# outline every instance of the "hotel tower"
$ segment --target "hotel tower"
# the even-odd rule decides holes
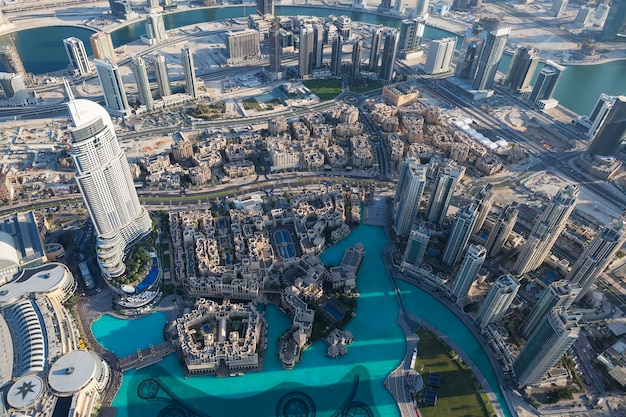
[[[71,153],[77,169],[76,180],[97,234],[97,257],[103,276],[109,279],[120,277],[125,273],[124,252],[131,245],[151,231],[151,220],[146,209],[140,205],[126,157],[118,142],[110,116],[103,107],[92,101],[82,99],[74,100],[68,85],[66,87],[71,96],[68,106],[73,125],[71,129]]]

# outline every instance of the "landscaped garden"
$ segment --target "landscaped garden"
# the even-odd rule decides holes
[[[424,382],[424,387],[417,395],[418,407],[423,417],[440,417],[495,416],[495,413],[486,393],[482,392],[482,388],[471,370],[454,351],[438,339],[437,335],[422,327],[417,333],[419,337],[417,358],[415,368],[422,375]],[[428,406],[422,401],[427,390],[436,391],[437,398],[435,406]],[[441,377],[439,387],[428,387],[428,373],[438,373]]]
[[[315,79],[313,80],[306,80],[301,83],[304,85],[322,101],[326,101],[331,100],[338,96],[341,92],[342,84],[342,79]]]

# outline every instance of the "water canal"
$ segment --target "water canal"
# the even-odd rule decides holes
[[[210,376],[184,378],[176,355],[170,355],[163,362],[141,370],[125,372],[121,388],[113,403],[120,417],[137,416],[145,417],[166,416],[177,407],[188,407],[187,411],[200,412],[202,416],[223,417],[235,415],[248,416],[283,416],[292,408],[302,407],[317,416],[332,416],[339,410],[353,415],[398,416],[399,412],[393,399],[383,385],[384,379],[404,356],[406,347],[403,334],[397,323],[398,305],[394,290],[384,268],[380,254],[386,243],[386,236],[381,228],[370,226],[360,226],[345,240],[325,251],[322,257],[324,264],[338,264],[346,247],[362,242],[366,248],[366,255],[357,278],[357,287],[360,294],[356,318],[347,326],[356,338],[345,357],[332,360],[325,355],[326,345],[319,341],[304,352],[302,362],[290,371],[283,370],[279,361],[277,339],[290,325],[290,320],[274,306],[266,307],[266,318],[269,322],[268,341],[264,371],[247,373],[243,376],[220,379]],[[401,284],[402,296],[408,309],[448,334],[470,357],[480,368],[492,387],[498,388],[498,382],[486,355],[478,343],[460,320],[432,296],[407,284]],[[92,325],[93,334],[106,348],[114,351],[131,352],[144,346],[128,346],[135,332],[145,326],[137,320],[124,321],[105,316]],[[158,313],[159,318],[150,329],[151,335],[146,335],[146,340],[161,341],[164,318]],[[498,399],[506,410],[501,394],[497,391]],[[116,337],[110,337],[110,329],[115,329]]]

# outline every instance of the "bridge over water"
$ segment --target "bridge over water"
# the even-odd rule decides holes
[[[176,349],[172,343],[168,342],[166,342],[156,345],[151,344],[148,348],[142,350],[137,348],[137,352],[122,358],[119,361],[122,372],[133,368],[140,369],[159,362],[166,356],[176,351]]]

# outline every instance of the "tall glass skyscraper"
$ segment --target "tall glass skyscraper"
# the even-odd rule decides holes
[[[605,41],[626,40],[626,0],[613,0],[611,3],[610,10],[604,24],[601,34],[601,39]]]
[[[185,78],[185,92],[189,95],[194,99],[198,97],[197,84],[195,73],[195,69],[194,64],[193,55],[189,47],[186,45],[181,48],[181,61]]]
[[[164,55],[158,50],[152,57],[159,94],[161,98],[171,95],[171,90],[167,66],[166,60]]]
[[[547,205],[537,219],[513,267],[513,271],[518,274],[523,274],[538,268],[543,262],[548,255],[552,247],[565,227],[568,218],[575,206],[579,192],[578,186],[571,185],[559,190]]]
[[[486,251],[484,247],[480,245],[470,245],[467,250],[465,256],[453,283],[451,291],[457,301],[461,300],[466,297],[477,275],[485,260],[486,255]]]
[[[580,286],[577,284],[572,284],[565,280],[560,280],[552,283],[545,289],[532,311],[526,320],[522,329],[522,333],[526,338],[534,331],[537,326],[545,317],[554,308],[568,309],[580,293]]]
[[[402,164],[394,198],[394,221],[393,225],[395,233],[400,236],[405,235],[410,231],[418,212],[419,205],[426,183],[426,178],[427,166],[420,164],[419,160],[412,158],[407,158]]]
[[[71,146],[71,153],[77,169],[76,180],[97,234],[97,257],[103,276],[110,279],[120,277],[125,273],[124,252],[131,245],[151,231],[151,220],[146,209],[140,205],[126,157],[119,145],[111,118],[104,108],[92,101],[70,97],[68,107],[73,125],[70,131],[72,137]]]
[[[612,107],[607,114],[604,120],[598,129],[593,141],[588,148],[589,155],[597,155],[609,157],[613,156],[619,149],[622,141],[626,135],[626,96],[621,95],[616,97]]]
[[[71,37],[63,40],[64,46],[71,66],[77,71],[78,75],[82,76],[90,74],[92,72],[92,68],[87,56],[87,54],[83,42],[79,39],[75,37]]]
[[[107,58],[104,60],[95,59],[94,62],[99,81],[102,89],[106,105],[109,110],[118,115],[126,115],[130,110],[126,94],[119,67]]]
[[[626,240],[626,228],[623,218],[619,218],[606,225],[602,231],[596,236],[594,240],[587,245],[581,255],[572,267],[566,279],[570,282],[579,285],[582,289],[577,299],[581,298],[589,292],[599,276],[613,259],[618,250],[620,249]]]
[[[513,363],[513,370],[518,382],[518,387],[538,385],[544,377],[578,338],[579,330],[578,322],[582,316],[574,315],[559,308],[555,308],[546,315],[531,335]]]
[[[477,316],[477,320],[481,327],[484,327],[491,323],[498,322],[502,317],[513,301],[520,287],[519,281],[514,277],[510,275],[503,275],[494,282],[479,310]]]
[[[141,103],[146,106],[146,111],[151,112],[154,107],[154,103],[151,91],[145,62],[141,56],[133,56],[131,59],[131,66],[137,85],[139,98]]]
[[[539,62],[539,54],[534,48],[524,47],[520,47],[516,49],[510,64],[506,77],[504,81],[504,85],[511,90],[520,93],[526,92],[531,90],[530,84],[535,71]]]
[[[472,233],[477,216],[477,209],[475,204],[461,208],[456,216],[454,225],[452,229],[443,253],[442,259],[442,263],[449,266],[453,265],[460,259]]]
[[[435,187],[430,197],[429,205],[426,213],[426,217],[428,221],[441,225],[445,219],[450,202],[458,182],[464,174],[464,168],[456,166],[445,166],[439,170],[436,182]]]

